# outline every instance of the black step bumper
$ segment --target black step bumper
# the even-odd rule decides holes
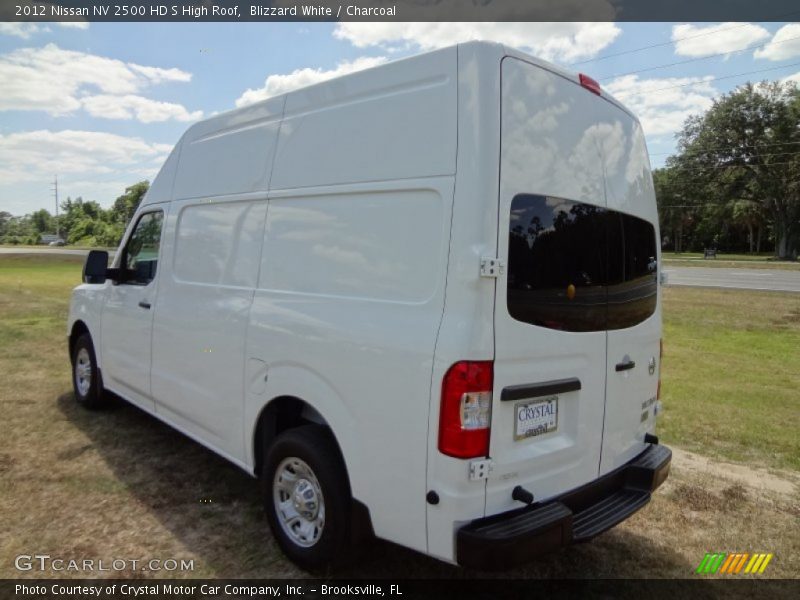
[[[643,453],[622,467],[581,487],[544,502],[473,521],[459,529],[456,536],[457,561],[461,566],[482,569],[504,569],[529,561],[535,556],[551,552],[569,544],[587,541],[623,521],[649,502],[652,491],[661,485],[668,476],[672,454],[669,448],[661,445],[650,445]]]

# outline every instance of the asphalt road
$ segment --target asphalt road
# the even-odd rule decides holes
[[[662,271],[667,274],[667,286],[685,286],[727,288],[757,290],[782,291],[800,293],[800,269],[796,270],[735,268],[680,267],[665,266]]]
[[[682,267],[666,266],[663,270],[667,275],[667,286],[686,286],[781,291],[800,293],[800,269],[793,270],[735,268]],[[53,254],[84,255],[89,251],[66,248],[25,248],[0,248],[0,254],[49,253]],[[114,256],[114,251],[110,251],[109,255]]]
[[[89,252],[87,250],[60,248],[42,248],[20,247],[15,247],[13,248],[0,248],[0,254],[51,254],[74,255],[85,255]]]

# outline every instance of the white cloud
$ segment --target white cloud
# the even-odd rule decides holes
[[[9,35],[25,39],[29,39],[34,34],[49,30],[35,23],[21,22],[0,22],[0,35]]]
[[[39,130],[0,135],[0,184],[9,184],[27,181],[50,180],[55,172],[61,175],[80,174],[84,179],[99,174],[111,174],[121,169],[128,173],[151,169],[163,161],[172,148],[169,144],[151,143],[136,137],[129,137],[101,132],[66,130],[55,132],[47,130]]]
[[[89,28],[89,22],[85,21],[63,21],[57,23],[60,27],[67,28],[85,30]]]
[[[143,76],[149,83],[156,84],[166,82],[190,82],[192,77],[191,73],[186,72],[176,68],[171,68],[167,69],[156,67],[143,66],[128,62],[127,66],[133,71]]]
[[[51,31],[51,28],[34,23],[26,22],[0,22],[0,35],[9,35],[25,39],[29,39],[32,35],[40,33],[46,33]],[[89,28],[89,23],[85,21],[56,22],[60,27],[85,30]]]
[[[81,103],[84,109],[91,115],[99,118],[128,120],[134,118],[144,123],[161,122],[172,119],[180,121],[193,121],[202,117],[202,111],[189,112],[186,108],[179,104],[152,100],[141,96],[133,95],[116,96],[110,95],[96,95],[81,98]]]
[[[337,25],[333,35],[339,39],[346,40],[360,48],[378,46],[388,51],[406,50],[410,49],[429,50],[471,40],[488,40],[503,43],[512,47],[527,50],[546,60],[572,61],[595,56],[614,41],[622,31],[612,22],[581,23],[577,22],[550,23],[498,22],[451,23],[443,22],[395,23],[386,22],[374,23],[344,22]]]
[[[309,68],[298,69],[287,74],[274,74],[267,77],[262,87],[255,89],[248,89],[234,102],[238,108],[247,105],[296,89],[343,75],[379,65],[387,61],[386,57],[361,57],[351,61],[340,62],[335,68],[328,70]]]
[[[3,90],[0,100],[0,110],[41,110],[55,116],[68,114],[77,110],[83,105],[82,97],[94,91],[99,91],[106,95],[126,95],[135,94],[151,85],[166,82],[186,82],[191,80],[191,74],[179,69],[144,66],[109,58],[76,51],[64,50],[53,44],[49,44],[41,48],[21,48],[0,57],[0,86]]]
[[[793,83],[798,86],[800,86],[800,72],[797,72],[796,74],[790,75],[786,77],[781,80],[782,83],[789,83],[789,82]]]
[[[762,48],[755,51],[754,56],[757,58],[761,58],[774,61],[778,61],[800,56],[800,23],[792,23],[784,26],[777,31],[772,39]]]
[[[640,79],[637,75],[627,75],[614,79],[603,87],[628,107],[639,117],[645,134],[650,136],[676,133],[680,130],[686,118],[693,114],[699,114],[711,107],[713,98],[717,93],[710,81],[714,76],[696,77]]]
[[[672,27],[672,39],[675,43],[675,53],[682,56],[699,57],[739,51],[769,37],[769,31],[761,26],[750,23],[732,23],[728,22],[716,25],[704,26],[696,26],[688,24],[677,25]]]

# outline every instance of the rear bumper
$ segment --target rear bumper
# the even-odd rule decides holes
[[[622,467],[581,487],[544,502],[473,521],[458,530],[456,536],[456,560],[461,566],[485,569],[504,569],[528,561],[535,556],[551,552],[561,547],[589,540],[623,521],[649,502],[652,491],[661,485],[668,476],[672,454],[670,449],[661,445],[650,445],[643,453]]]

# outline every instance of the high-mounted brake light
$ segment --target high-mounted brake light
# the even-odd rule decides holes
[[[597,81],[590,77],[580,72],[579,77],[580,85],[593,93],[597,95],[601,95],[602,91],[600,85]]]
[[[493,379],[493,361],[461,361],[452,365],[443,378],[438,443],[439,450],[444,454],[458,458],[474,458],[488,455],[489,445]]]

